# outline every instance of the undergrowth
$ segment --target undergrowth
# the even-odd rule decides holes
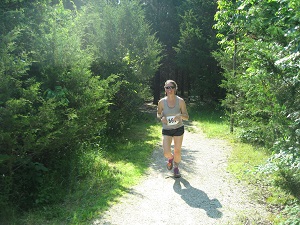
[[[161,137],[160,132],[160,124],[157,123],[154,116],[144,112],[135,123],[122,135],[117,135],[116,137],[105,140],[101,139],[96,143],[83,145],[80,153],[77,157],[78,162],[71,175],[73,181],[68,191],[60,191],[66,194],[62,202],[45,205],[25,213],[21,218],[17,218],[17,214],[14,219],[7,221],[7,224],[26,224],[30,225],[41,224],[78,224],[82,225],[91,223],[91,221],[100,216],[107,208],[116,203],[121,196],[129,190],[129,188],[136,184],[148,168],[149,158]]]

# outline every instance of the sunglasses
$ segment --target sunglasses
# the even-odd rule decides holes
[[[173,86],[166,86],[165,89],[175,89],[177,87]]]

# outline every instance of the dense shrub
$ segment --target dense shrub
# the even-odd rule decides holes
[[[300,151],[299,147],[300,139],[300,93],[299,89],[300,81],[299,77],[300,73],[299,32],[299,1],[294,0],[288,1],[277,0],[273,1],[231,1],[223,0],[218,2],[219,10],[216,15],[217,23],[215,27],[219,32],[221,51],[214,54],[222,66],[225,72],[222,86],[226,88],[228,92],[223,104],[230,110],[231,121],[234,121],[234,126],[238,126],[243,129],[241,137],[244,141],[265,146],[273,151],[273,155],[266,166],[266,170],[277,176],[276,185],[283,187],[299,199],[300,181]]]
[[[139,6],[137,1],[123,1],[121,6],[117,4],[103,3],[107,12],[97,11],[89,14],[90,5],[93,1],[85,4],[79,12],[73,4],[72,10],[66,9],[62,1],[34,1],[25,2],[21,1],[6,1],[0,3],[0,32],[0,144],[0,208],[5,210],[1,210],[0,219],[11,217],[9,212],[10,206],[16,209],[28,209],[55,202],[60,201],[63,196],[74,187],[79,175],[77,169],[82,151],[89,151],[82,146],[99,145],[112,128],[118,132],[125,128],[132,120],[136,114],[136,110],[142,102],[142,98],[139,94],[144,89],[143,82],[153,75],[158,66],[160,46],[156,39],[150,33],[150,27],[138,13]],[[134,35],[120,33],[122,40],[120,51],[115,58],[107,58],[105,53],[110,53],[110,49],[106,49],[106,42],[102,45],[98,45],[99,38],[108,35],[109,29],[104,32],[103,27],[109,28],[109,23],[115,23],[120,27],[125,26],[138,25]],[[101,20],[102,13],[109,15],[115,8],[122,12],[120,19],[111,17],[111,20]],[[98,31],[103,33],[95,33],[92,28],[98,25],[96,20],[91,19],[90,15],[104,22]],[[130,23],[124,23],[126,17],[133,19]],[[108,70],[104,65],[113,65],[113,70]],[[98,65],[99,59],[104,59],[104,63]],[[135,7],[135,12],[129,9]],[[106,37],[106,41],[113,41]]]

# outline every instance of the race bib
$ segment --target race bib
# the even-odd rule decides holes
[[[175,121],[174,118],[175,120],[175,116],[171,116],[167,117],[167,125],[173,125],[178,124],[179,121]]]

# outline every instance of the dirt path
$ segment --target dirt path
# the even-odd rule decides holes
[[[166,168],[161,146],[156,149],[153,154],[153,160],[149,170],[140,184],[132,188],[131,192],[122,198],[119,203],[115,205],[100,218],[92,224],[119,225],[135,225],[139,224],[148,225],[182,225],[239,224],[269,224],[264,218],[268,217],[264,207],[250,200],[247,188],[240,185],[226,171],[227,159],[231,149],[225,141],[214,139],[207,139],[200,130],[195,130],[192,132],[187,131],[195,128],[189,126],[185,133],[182,151],[182,162],[180,166],[182,177],[175,179],[172,175]]]

